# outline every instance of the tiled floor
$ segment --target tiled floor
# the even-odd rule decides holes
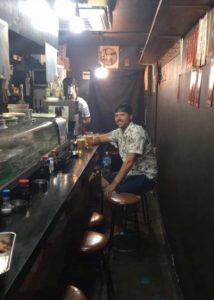
[[[115,290],[115,296],[111,299],[118,300],[183,300],[175,272],[170,257],[170,252],[164,237],[164,233],[158,203],[156,198],[153,194],[149,194],[149,205],[152,222],[152,231],[150,231],[144,226],[142,218],[142,212],[139,211],[140,224],[142,236],[142,260],[139,261],[135,251],[127,252],[119,252],[115,249],[112,254],[110,263]],[[89,269],[87,267],[87,272],[84,271],[85,282],[82,286],[86,293],[89,300],[107,300],[106,287],[100,288],[100,280],[94,280],[94,277]]]

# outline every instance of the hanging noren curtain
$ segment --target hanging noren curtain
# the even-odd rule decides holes
[[[91,126],[91,130],[94,132],[104,133],[116,128],[114,121],[114,111],[117,106],[122,103],[127,103],[131,105],[133,110],[133,119],[137,124],[142,125],[144,121],[144,84],[143,80],[144,70],[129,71],[125,70],[113,70],[107,79],[101,80],[92,77],[90,83],[88,99],[88,102],[91,114],[92,121]]]

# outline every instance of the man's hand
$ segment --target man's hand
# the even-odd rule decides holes
[[[102,190],[104,191],[104,195],[108,198],[110,198],[113,192],[115,191],[116,186],[113,182],[109,184]]]

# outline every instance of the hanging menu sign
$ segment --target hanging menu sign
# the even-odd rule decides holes
[[[202,18],[200,19],[199,23],[197,39],[197,44],[195,56],[193,65],[195,66],[193,67],[200,67],[205,65],[206,61],[206,56],[207,38],[207,30],[208,16],[207,14]]]
[[[211,59],[210,71],[209,80],[208,91],[207,102],[208,106],[212,106],[213,98],[213,94],[214,78],[214,59]]]
[[[186,40],[185,55],[185,60],[184,62],[186,70],[190,70],[192,68],[195,58],[196,51],[197,45],[198,30],[198,26],[197,25],[189,35]]]
[[[196,84],[197,78],[197,70],[193,70],[192,72],[191,70],[190,81],[189,93],[188,98],[188,104],[193,106],[195,101]]]
[[[210,56],[214,56],[214,11],[212,11],[210,17],[210,29],[209,40],[208,55]]]
[[[201,83],[202,75],[202,69],[199,69],[197,72],[197,80],[196,85],[195,96],[195,100],[194,102],[196,107],[199,108],[200,100]]]

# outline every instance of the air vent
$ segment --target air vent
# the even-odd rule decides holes
[[[83,5],[80,7],[79,5],[79,15],[83,21],[85,26],[85,30],[88,31],[101,31],[106,30],[111,28],[111,26],[108,8],[107,6],[97,6]],[[59,22],[59,29],[62,31],[66,31],[70,30],[69,26],[70,22],[67,20],[60,19]]]

